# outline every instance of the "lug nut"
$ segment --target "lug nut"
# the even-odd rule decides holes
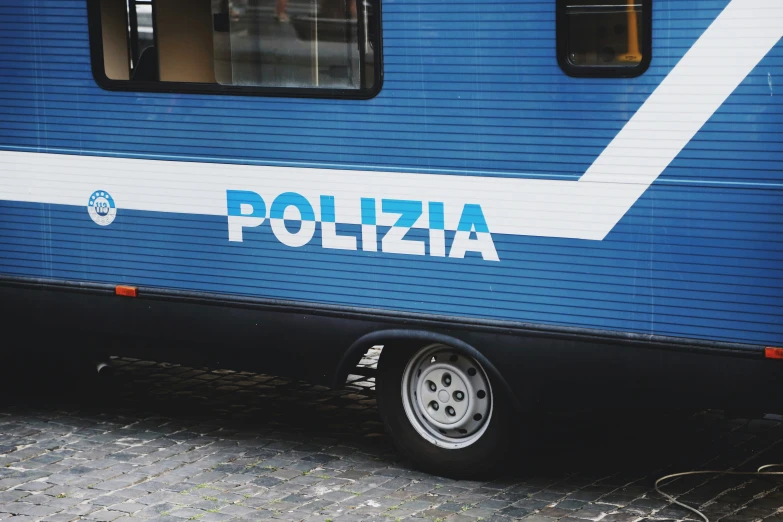
[[[436,411],[439,409],[439,406],[437,402],[436,401],[432,401],[430,404],[430,407]]]
[[[455,400],[460,401],[464,399],[464,393],[461,391],[456,391],[454,394],[454,396]]]
[[[455,412],[454,408],[450,406],[449,405],[446,409],[447,414],[451,416],[455,416],[456,413]]]

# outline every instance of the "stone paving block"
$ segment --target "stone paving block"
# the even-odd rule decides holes
[[[565,494],[553,491],[547,490],[542,490],[531,494],[531,498],[538,500],[549,502],[549,503],[556,502],[564,498]]]
[[[312,498],[304,495],[292,494],[287,496],[280,499],[283,502],[294,504],[301,504],[308,501]]]
[[[579,500],[574,500],[569,497],[561,501],[554,504],[557,508],[573,511],[579,510],[583,508],[588,505],[588,502]]]
[[[24,515],[16,515],[6,519],[5,520],[16,522],[33,522],[38,519],[32,516]]]
[[[301,509],[302,511],[311,513],[314,512],[320,512],[325,510],[331,507],[336,505],[336,503],[329,500],[323,499],[317,499],[304,505]]]
[[[148,519],[147,520],[151,522],[182,522],[182,518],[172,516],[167,514],[168,515],[162,515]]]
[[[417,493],[409,492],[402,490],[395,491],[390,491],[387,496],[388,498],[392,498],[401,502],[407,501],[415,498],[419,496]]]
[[[282,480],[274,477],[268,476],[263,476],[258,478],[251,481],[253,484],[267,488],[275,486],[283,482]]]
[[[337,476],[337,478],[345,479],[350,480],[357,480],[365,477],[369,475],[369,473],[365,471],[351,470],[341,471]]]
[[[109,506],[109,509],[125,513],[130,514],[138,512],[147,507],[143,504],[131,502],[125,502],[127,503],[116,504]]]
[[[0,491],[0,506],[2,506],[31,495],[28,491],[18,490]]]
[[[536,511],[547,507],[551,503],[533,498],[526,498],[516,502],[512,504],[512,507],[523,508],[532,511]]]
[[[339,490],[341,491],[333,491],[326,493],[321,496],[325,500],[340,503],[357,496],[350,492]]]
[[[512,518],[519,519],[531,514],[534,510],[526,508],[510,506],[499,510],[496,514]]]
[[[80,516],[84,516],[101,509],[103,507],[94,505],[90,503],[80,503],[72,506],[62,511],[71,514],[75,514]]]
[[[184,506],[175,503],[165,502],[160,503],[152,505],[142,508],[139,512],[139,516],[152,518],[159,515],[168,514],[172,511],[180,508]]]
[[[274,466],[269,466],[265,465],[264,467],[265,473],[272,477],[277,478],[281,480],[289,480],[296,477],[300,476],[301,472],[296,470],[286,469],[278,469]]]
[[[639,515],[634,514],[622,513],[610,513],[600,520],[610,522],[631,522],[635,521],[639,519]]]
[[[25,515],[35,517],[44,517],[61,510],[57,509],[53,509],[48,506],[34,504],[22,501],[15,502],[12,502],[2,508],[15,515]]]
[[[779,516],[783,517],[783,506],[775,508],[775,507],[760,508],[756,507],[752,504],[749,505],[740,510],[738,513],[747,520],[751,520],[766,519],[773,516]]]
[[[506,500],[488,499],[490,500],[485,500],[480,502],[477,507],[484,509],[488,509],[499,510],[508,507],[512,503]]]
[[[91,503],[98,506],[109,506],[121,503],[125,501],[123,497],[116,495],[111,494],[107,494],[96,497],[92,499]]]
[[[406,502],[393,506],[389,510],[389,514],[402,513],[410,513],[408,514],[420,513],[429,509],[433,507],[430,503],[421,501],[417,501],[413,500],[415,501]],[[397,515],[394,515],[396,519]]]
[[[76,498],[64,497],[66,498],[49,497],[44,505],[48,506],[51,511],[67,510],[74,506],[84,501],[80,498]]]
[[[171,516],[181,519],[189,519],[195,517],[199,517],[205,515],[205,511],[189,507],[181,507],[170,512]]]
[[[310,516],[309,516],[304,519],[307,522],[325,522],[328,520],[331,522],[333,521],[333,516],[331,515],[327,515],[315,514]]]
[[[44,466],[44,465],[62,461],[63,457],[51,453],[43,454],[37,457],[35,457],[26,461],[26,466],[31,467],[31,465]]]
[[[491,498],[491,496],[483,492],[479,492],[478,490],[473,490],[460,495],[453,497],[455,501],[464,504],[469,504],[474,505]]]
[[[197,520],[204,522],[223,522],[227,520],[238,520],[233,515],[217,512],[207,512]],[[259,518],[255,520],[265,520],[268,518]],[[260,515],[254,515],[255,517]]]
[[[235,504],[231,504],[223,507],[219,509],[219,512],[237,517],[241,517],[246,516],[255,512],[254,508],[239,505]]]
[[[600,517],[602,517],[606,514],[614,510],[614,508],[610,506],[605,506],[589,504],[585,506],[580,509],[574,511],[569,516],[582,519],[594,519]]]
[[[78,519],[79,515],[64,513],[56,513],[58,514],[51,515],[42,519],[40,519],[44,522],[71,522]]]
[[[515,519],[501,515],[496,514],[482,520],[484,521],[481,522],[511,522],[519,519]]]
[[[380,488],[395,491],[406,487],[412,484],[412,479],[405,477],[396,477],[391,480],[385,482],[379,485]]]
[[[128,488],[119,489],[113,492],[115,495],[120,496],[128,500],[133,500],[148,495],[149,493],[147,490],[138,488],[137,486],[133,486]]]
[[[118,511],[104,510],[100,510],[89,514],[86,518],[89,520],[92,520],[100,522],[110,522],[115,520],[126,515],[126,514]]]
[[[199,509],[206,511],[213,510],[218,510],[227,504],[219,501],[218,501],[216,497],[202,497],[205,499],[200,501],[190,505],[190,506],[194,508]]]
[[[476,522],[476,518],[468,516],[463,513],[453,514],[444,519],[448,522]]]
[[[94,488],[105,491],[113,491],[125,488],[135,484],[139,479],[135,477],[122,477],[109,480],[103,482],[99,482],[94,485]]]
[[[304,486],[312,486],[323,481],[323,479],[319,477],[309,474],[305,475],[301,475],[293,478],[288,481],[291,484],[296,484]]]
[[[499,510],[474,507],[472,507],[463,512],[464,514],[475,518],[481,518],[483,519],[491,516]]]

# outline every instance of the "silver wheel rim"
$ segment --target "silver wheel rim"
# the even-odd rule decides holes
[[[433,444],[447,449],[460,449],[475,443],[485,432],[490,422],[493,406],[493,397],[489,380],[482,366],[475,360],[446,345],[434,344],[421,349],[409,361],[404,371],[401,384],[402,398],[405,412],[411,424],[420,435]]]

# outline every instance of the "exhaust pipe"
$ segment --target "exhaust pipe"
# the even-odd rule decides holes
[[[110,364],[106,362],[98,362],[96,366],[96,371],[99,377],[110,377],[113,373],[114,370]]]

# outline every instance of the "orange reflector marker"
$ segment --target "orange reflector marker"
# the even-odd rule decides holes
[[[775,347],[765,347],[765,357],[771,359],[783,359],[783,348]]]
[[[137,288],[132,286],[117,285],[115,289],[116,295],[120,296],[133,297],[137,297]]]

